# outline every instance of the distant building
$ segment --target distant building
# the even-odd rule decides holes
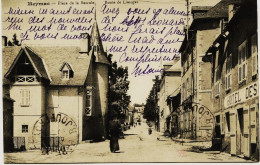
[[[25,138],[25,149],[39,148],[50,145],[49,139],[56,137],[63,139],[63,145],[77,144],[85,140],[99,139],[104,138],[106,134],[107,116],[108,69],[110,64],[108,60],[107,55],[103,48],[98,28],[97,22],[95,20],[91,33],[91,37],[86,33],[82,34],[81,44],[80,47],[66,46],[48,46],[44,47],[38,46],[4,46],[2,51],[3,61],[3,69],[4,77],[3,82],[4,86],[9,86],[10,97],[15,100],[14,104],[13,121],[13,137],[18,137]],[[4,107],[8,104],[4,102]]]
[[[158,93],[159,95],[158,99],[159,113],[159,131],[161,132],[170,131],[171,127],[170,124],[171,118],[170,114],[171,114],[169,107],[167,105],[167,98],[180,86],[181,80],[181,62],[178,57],[178,59],[175,59],[172,64],[170,64],[164,65],[164,72],[162,73],[161,80]]]
[[[181,104],[181,86],[179,86],[172,94],[167,97],[167,104],[169,108],[170,112],[170,130],[169,130],[171,135],[174,137],[175,137],[181,134],[180,131],[180,126],[179,119],[178,108],[180,108]]]
[[[230,153],[233,155],[241,155],[255,160],[259,160],[259,106],[258,67],[257,24],[257,0],[251,0],[248,1],[244,0],[241,4],[237,3],[229,3],[228,8],[228,18],[218,35],[209,47],[206,54],[203,59],[205,61],[209,61],[212,63],[211,70],[213,75],[211,80],[213,109],[216,121],[215,135],[215,139],[219,138],[221,143],[220,149]]]

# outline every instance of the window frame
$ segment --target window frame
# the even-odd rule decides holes
[[[87,87],[86,94],[86,100],[85,115],[88,116],[92,116],[92,112],[93,114],[92,109],[92,101],[93,97],[92,99],[93,95],[93,93],[92,89],[93,91],[92,87]],[[87,112],[88,111],[90,112]]]
[[[62,70],[62,79],[67,80],[69,79],[69,70]],[[66,72],[67,72],[67,73],[66,74]],[[64,75],[64,73],[65,73],[65,74]]]
[[[247,40],[246,40],[241,44],[239,45],[238,50],[238,84],[240,84],[244,82],[245,80],[246,82],[247,74],[247,55],[248,51]],[[242,54],[244,51],[244,55]],[[240,76],[241,74],[241,78]]]
[[[29,132],[29,128],[28,125],[22,125],[22,133],[28,133]],[[27,127],[27,128],[26,129],[26,127]]]

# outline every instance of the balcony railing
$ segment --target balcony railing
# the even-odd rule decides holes
[[[29,83],[38,82],[35,75],[17,75],[19,76],[15,76],[15,82],[20,83]]]

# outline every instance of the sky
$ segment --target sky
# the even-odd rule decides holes
[[[33,0],[29,1],[11,0],[2,0],[2,35],[7,36],[9,41],[16,32],[19,40],[26,39],[26,31],[30,40],[24,40],[23,44],[30,46],[31,45],[64,46],[69,45],[80,46],[80,39],[64,39],[64,35],[78,35],[83,32],[90,32],[94,19],[94,12],[96,7],[96,17],[102,38],[104,49],[113,55],[113,61],[117,61],[118,66],[128,66],[130,86],[128,93],[131,97],[131,103],[145,103],[153,84],[152,80],[156,75],[160,75],[159,71],[163,68],[163,64],[170,63],[174,57],[179,55],[177,51],[179,48],[183,39],[183,27],[186,23],[186,17],[183,13],[187,13],[186,0],[171,0],[167,1],[153,0],[118,0],[98,1],[95,6],[92,0],[73,0],[69,1],[47,0]],[[83,18],[88,21],[84,23],[56,23],[50,24],[52,17],[58,19],[64,19]],[[190,6],[214,6],[220,0],[191,0]],[[23,10],[34,10],[34,14],[22,14],[18,15],[13,11],[18,9]],[[50,5],[42,6],[28,6],[28,2],[37,3],[50,2]],[[158,50],[163,49],[168,50],[168,53],[162,52],[145,52],[139,51],[143,49]],[[154,73],[144,74],[139,74],[135,71],[140,69],[144,71],[148,67]],[[42,34],[49,35],[50,38],[39,39]],[[39,11],[43,11],[45,8],[48,12],[45,14],[38,14]],[[142,58],[147,59],[145,62],[136,62]],[[71,6],[69,13],[60,14],[61,11],[68,11]],[[15,20],[17,26],[10,26]],[[30,26],[38,27],[30,30]],[[58,32],[58,36],[55,39],[53,38]],[[86,11],[87,13],[83,14],[78,13]],[[167,20],[167,24],[161,24]],[[192,19],[190,15],[188,19]],[[40,27],[37,32],[35,30]],[[86,2],[83,4],[79,3]]]

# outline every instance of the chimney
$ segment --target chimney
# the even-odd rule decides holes
[[[87,33],[82,33],[80,34],[82,38],[81,37],[80,44],[80,50],[81,48],[80,53],[88,53],[89,51],[90,44],[89,43],[89,34]]]
[[[236,12],[239,6],[238,4],[229,4],[228,9],[228,21],[230,21]]]
[[[7,37],[6,36],[2,36],[2,45],[3,47],[7,46]]]

